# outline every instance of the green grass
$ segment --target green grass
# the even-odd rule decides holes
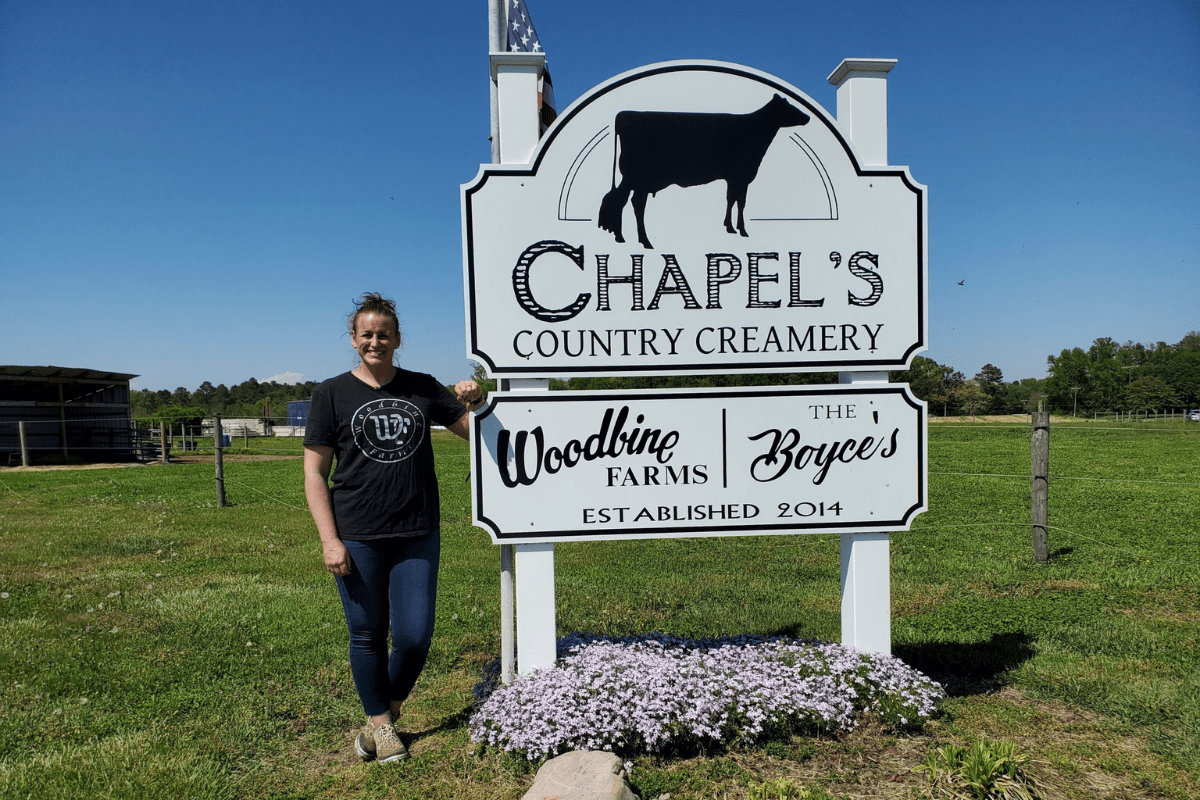
[[[533,767],[514,757],[474,749],[464,727],[478,670],[498,652],[498,552],[484,533],[470,526],[466,445],[441,432],[435,437],[443,499],[444,537],[437,627],[431,660],[402,718],[415,758],[390,770],[357,763],[348,734],[362,716],[347,667],[344,622],[303,501],[299,460],[226,461],[228,508],[216,508],[212,464],[0,473],[0,646],[0,797],[347,797],[518,798],[532,779]],[[862,763],[910,756],[908,770],[935,747],[987,737],[1017,741],[1036,756],[1030,770],[1067,797],[1092,797],[1097,779],[1147,796],[1188,797],[1200,792],[1200,688],[1194,651],[1200,638],[1199,569],[1200,434],[1178,425],[1055,422],[1051,442],[1050,564],[1032,563],[1029,525],[1029,425],[934,423],[930,429],[930,509],[909,531],[892,536],[893,641],[895,653],[951,685],[946,717],[923,735],[890,739],[868,732],[833,739],[792,741],[691,760],[645,759],[634,766],[633,781],[644,797],[743,797],[766,781],[799,780],[836,798],[890,778],[864,771]],[[839,637],[838,537],[813,535],[569,544],[556,548],[559,632],[715,634],[778,633],[835,640]],[[294,454],[299,440],[250,439],[250,455]],[[922,784],[914,777],[896,781],[916,792]]]

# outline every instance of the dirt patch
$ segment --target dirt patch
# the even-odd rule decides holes
[[[765,753],[757,750],[732,755],[733,759],[758,782],[785,779],[804,786],[821,786],[830,794],[840,798],[912,798],[926,785],[925,778],[913,770],[924,758],[931,744],[928,736],[898,736],[874,721],[867,721],[851,732],[835,738],[795,738],[788,749],[769,748]],[[725,795],[731,798],[747,796],[731,785]]]
[[[1056,701],[1038,700],[1013,687],[1005,687],[997,692],[967,699],[956,710],[954,723],[935,722],[929,727],[934,740],[929,743],[930,748],[949,743],[970,744],[970,739],[955,734],[968,729],[975,736],[1015,742],[1021,750],[1035,759],[1029,770],[1041,786],[1046,800],[1106,798],[1185,798],[1198,796],[1195,778],[1168,765],[1162,758],[1150,751],[1147,740],[1129,734],[1100,715]]]
[[[931,750],[949,743],[968,745],[972,742],[955,734],[946,723],[933,722],[924,735],[900,735],[870,720],[849,733],[834,738],[795,738],[786,746],[732,753],[725,757],[737,764],[744,777],[756,782],[786,779],[803,786],[821,786],[832,796],[857,800],[868,798],[910,798],[927,796],[928,784],[924,773],[916,771]],[[1141,780],[1135,761],[1157,762],[1150,769],[1163,775],[1161,761],[1146,752],[1146,743],[1130,737],[1115,737],[1102,720],[1060,704],[1038,702],[1013,689],[1004,689],[990,700],[1034,710],[1034,725],[1022,735],[987,737],[1011,740],[1036,759],[1029,769],[1047,800],[1090,800],[1094,798],[1160,798],[1189,796],[1188,791],[1163,791],[1151,781]],[[718,788],[715,798],[745,798],[748,792],[735,779]],[[691,768],[701,772],[706,768],[704,759],[696,759]],[[1118,775],[1108,768],[1115,760],[1123,763]]]
[[[1195,781],[1164,764],[1141,739],[1118,732],[1103,717],[1059,703],[1036,700],[1009,686],[993,694],[964,700],[953,715],[961,719],[933,721],[921,735],[897,733],[869,718],[848,734],[822,737],[795,737],[791,741],[727,753],[717,758],[655,763],[655,767],[672,772],[681,768],[692,774],[721,773],[702,793],[671,792],[671,796],[735,799],[748,797],[747,784],[785,779],[802,786],[820,786],[833,797],[853,799],[925,797],[929,787],[924,773],[916,771],[932,749],[948,744],[970,745],[976,736],[1013,742],[1035,759],[1029,769],[1046,800],[1092,800],[1096,798],[1156,799],[1194,797]],[[1006,730],[1014,718],[1021,720],[1017,730]],[[714,762],[723,762],[729,766],[714,771]],[[1167,779],[1162,787],[1155,779]],[[637,761],[632,776],[638,777]]]
[[[853,731],[836,735],[804,736],[692,758],[634,757],[631,779],[646,800],[655,800],[667,794],[674,800],[745,800],[752,785],[784,779],[798,786],[820,787],[836,798],[906,800],[929,796],[926,775],[917,771],[932,749],[948,744],[970,745],[976,737],[1012,741],[1035,758],[1028,771],[1038,783],[1044,800],[1152,800],[1193,797],[1194,780],[1165,765],[1143,740],[1117,731],[1103,717],[1056,702],[1039,701],[1009,687],[994,693],[960,700],[950,718],[935,721],[921,734],[898,733],[868,717]],[[454,766],[442,774],[435,796],[469,800],[519,797],[532,783],[535,769],[515,769],[510,757],[463,743],[457,732],[463,720],[445,717],[432,710],[408,707],[401,725],[416,764],[434,761]],[[348,729],[333,748],[297,753],[298,763],[342,787],[362,779],[364,767],[353,751],[353,731]]]
[[[1051,580],[1045,581],[1042,585],[1043,591],[1098,591],[1100,588],[1099,584],[1086,582],[1075,579],[1063,579],[1059,580]]]
[[[1194,612],[1181,612],[1169,607],[1157,609],[1150,608],[1128,609],[1115,609],[1116,613],[1132,618],[1193,624],[1200,621],[1200,613]]]
[[[949,584],[942,584],[937,586],[911,587],[903,592],[893,592],[892,603],[892,617],[913,617],[933,611],[944,602],[944,598],[949,592]]]
[[[125,468],[147,466],[141,463],[104,463],[100,464],[78,464],[29,466],[5,467],[0,467],[0,474],[57,471]]]

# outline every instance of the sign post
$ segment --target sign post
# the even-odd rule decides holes
[[[504,685],[511,684],[515,676],[515,643],[514,639],[515,615],[514,560],[513,545],[500,545],[500,554],[501,680]],[[490,138],[492,163],[501,163],[500,150],[499,104],[497,73],[499,65],[492,66],[489,57],[490,85]],[[489,0],[489,53],[504,51],[506,24],[505,6],[498,0]]]
[[[841,533],[844,644],[890,653],[889,530],[906,529],[926,505],[925,407],[904,387],[887,384],[887,369],[904,369],[927,344],[926,190],[904,168],[886,165],[886,77],[894,60],[847,59],[828,79],[838,87],[837,120],[796,87],[745,66],[703,61],[656,63],[609,79],[569,106],[539,141],[534,110],[540,55],[493,53],[501,164],[487,165],[461,190],[468,354],[501,382],[486,411],[474,415],[472,439],[474,516],[498,543],[516,545],[517,623],[521,674],[555,663],[553,541],[565,540],[822,532]],[[631,393],[545,392],[549,377],[825,372],[839,372],[839,386]]]
[[[509,553],[502,553],[502,593],[506,588],[515,595],[515,613],[516,640],[520,643],[521,655],[518,665],[521,675],[553,665],[556,659],[555,586],[553,544],[534,543],[515,546]],[[537,80],[546,58],[540,53],[491,52],[490,59],[497,96],[499,159],[502,164],[526,164],[539,140]],[[502,619],[502,654],[502,677],[511,680],[511,666],[515,656],[512,641],[512,622]],[[506,388],[548,392],[549,380],[535,377],[505,380]],[[502,617],[508,617],[511,606],[502,610]]]
[[[866,534],[841,534],[840,539],[840,556],[842,601],[841,618],[842,643],[869,652],[891,654],[890,601],[890,536],[887,532]],[[837,113],[839,124],[847,131],[863,163],[870,166],[887,166],[887,75],[897,62],[892,59],[845,59],[827,79],[837,90]],[[839,383],[857,385],[888,383],[887,372],[840,372]]]

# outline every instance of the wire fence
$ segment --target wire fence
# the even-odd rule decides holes
[[[22,466],[22,451],[28,455],[28,466],[160,460],[164,444],[170,457],[196,453],[212,455],[215,445],[212,419],[198,425],[166,424],[154,419],[122,416],[93,416],[85,418],[10,420],[0,419],[0,467]],[[1054,416],[1053,428],[1056,432],[1077,431],[1112,437],[1130,433],[1147,435],[1200,434],[1200,421],[1177,411],[1132,413],[1114,412],[1087,417]],[[264,419],[222,419],[222,449],[261,454],[302,454],[304,427],[272,425]],[[980,433],[1005,430],[1028,432],[1030,423],[1027,413],[984,417],[931,417],[929,427],[932,438],[942,431],[961,430]],[[1070,475],[1052,475],[1056,479],[1070,479]],[[942,437],[942,443],[952,442],[954,437]],[[976,472],[960,474],[984,475]]]
[[[1057,419],[1051,426],[1049,483],[1063,488],[1075,485],[1082,494],[1073,500],[1076,506],[1091,508],[1086,524],[1046,524],[1047,530],[1141,559],[1161,556],[1129,546],[1128,522],[1105,511],[1116,501],[1113,492],[1124,495],[1142,486],[1146,491],[1160,490],[1195,521],[1198,515],[1193,498],[1200,482],[1200,425],[1180,416],[1134,418],[1113,414],[1106,420]],[[949,521],[939,517],[937,501],[931,501],[929,514],[918,517],[913,530],[928,531],[954,529],[964,532],[1000,527],[1032,529],[1029,521],[1014,521],[1029,512],[1031,422],[1015,415],[1011,418],[992,418],[975,422],[940,420],[929,423],[929,477],[931,496],[959,491],[984,492],[976,487],[996,483],[997,516],[987,522]],[[275,456],[298,459],[304,453],[300,436],[269,436],[249,427],[236,427],[221,449],[234,456]],[[268,502],[306,513],[302,501],[281,496],[269,485],[257,486],[253,466],[228,460],[224,477],[235,502]],[[165,436],[172,459],[212,463],[215,451],[212,432],[176,426]],[[43,430],[53,423],[39,420],[26,435],[40,460],[58,455],[61,442],[38,440],[52,438]],[[30,499],[0,477],[3,492],[24,502]],[[0,422],[0,444],[13,436],[14,423]],[[138,442],[139,419],[126,422],[131,442]],[[157,461],[162,453],[155,451],[137,460]],[[68,425],[108,421],[99,419],[68,421]],[[1176,558],[1178,564],[1195,564],[1193,560]],[[156,429],[151,432],[160,444],[163,437]],[[80,446],[81,458],[87,458],[87,447]],[[76,445],[68,427],[68,445]],[[61,435],[62,420],[53,422]]]
[[[1099,410],[1067,407],[1054,409],[1052,413],[1057,417],[1068,417],[1079,420],[1100,421],[1169,420],[1185,417],[1197,409],[1193,407],[1180,407],[1130,410]],[[943,419],[992,417],[999,416],[1024,417],[1028,418],[1031,410],[1037,407],[1036,403],[968,407],[958,402],[942,402],[931,400],[927,402],[931,418]]]
[[[213,420],[206,420],[200,424],[167,423],[151,418],[130,418],[126,412],[100,416],[94,413],[84,418],[62,414],[52,418],[0,419],[0,467],[62,465],[67,464],[151,462],[178,457],[194,453],[212,453],[215,445]],[[276,440],[289,442],[295,453],[301,452],[302,426],[273,425],[263,419],[235,418],[222,421],[222,448],[251,449],[251,441]]]
[[[0,467],[71,465],[105,463],[162,462],[165,448],[167,461],[199,455],[212,455],[215,447],[214,421],[208,418],[199,424],[168,424],[152,418],[90,416],[85,418],[8,420],[0,419]],[[273,424],[261,418],[232,418],[221,420],[222,449],[238,453],[256,454],[301,455],[305,426]]]

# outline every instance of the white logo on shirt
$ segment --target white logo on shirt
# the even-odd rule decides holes
[[[363,454],[375,461],[386,463],[402,461],[413,454],[423,439],[425,425],[420,409],[408,401],[393,398],[374,400],[362,406],[354,413],[351,423],[355,444]]]

